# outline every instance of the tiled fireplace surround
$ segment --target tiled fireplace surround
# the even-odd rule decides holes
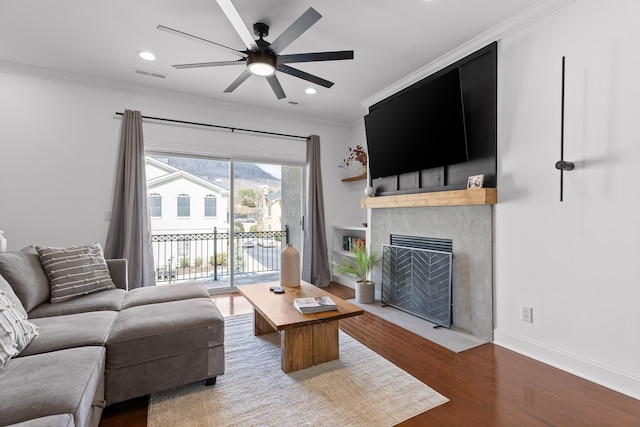
[[[451,239],[453,244],[452,289],[452,306],[453,328],[468,333],[481,339],[491,341],[493,337],[493,240],[492,205],[487,205],[474,206],[411,207],[407,208],[381,208],[371,209],[369,221],[371,247],[381,251],[382,244],[389,244],[390,234],[396,234]],[[377,267],[372,273],[372,279],[376,284],[376,296],[380,299],[381,268]]]

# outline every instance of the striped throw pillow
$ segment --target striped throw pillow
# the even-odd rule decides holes
[[[0,369],[13,357],[17,355],[34,339],[38,336],[39,331],[37,326],[26,320],[26,316],[19,310],[11,300],[5,291],[0,290]]]
[[[37,247],[41,262],[48,276],[51,287],[51,303],[57,303],[91,293],[115,288],[101,247],[97,242],[86,246],[74,246],[66,248]]]

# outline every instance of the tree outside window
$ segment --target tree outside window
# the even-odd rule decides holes
[[[216,217],[217,215],[217,209],[216,196],[211,194],[205,196],[204,203],[204,208],[205,212],[204,213],[205,217]]]
[[[190,196],[187,194],[179,194],[177,200],[177,216],[180,217],[190,217]]]
[[[148,198],[149,204],[149,212],[151,217],[158,217],[158,218],[162,216],[162,196],[157,193],[151,193]]]

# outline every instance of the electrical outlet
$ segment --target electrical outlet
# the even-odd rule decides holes
[[[112,212],[110,210],[106,210],[105,212],[104,210],[104,219],[105,221],[109,221],[111,220],[111,216]]]
[[[523,306],[521,308],[521,321],[529,323],[533,323],[532,314],[532,308]]]

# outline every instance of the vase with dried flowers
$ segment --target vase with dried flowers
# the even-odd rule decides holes
[[[355,148],[348,147],[348,156],[344,159],[339,167],[347,169],[351,164],[355,162],[359,162],[360,164],[358,171],[358,175],[362,176],[366,174],[367,158],[367,154],[362,145],[358,144]]]

